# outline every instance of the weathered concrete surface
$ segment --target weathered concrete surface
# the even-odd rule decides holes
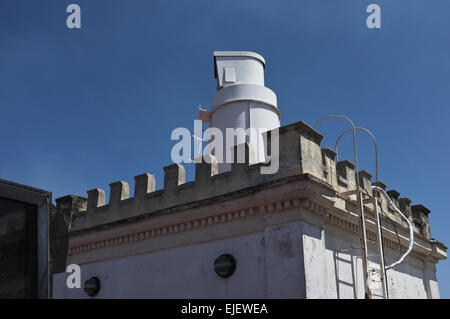
[[[82,282],[93,276],[98,276],[101,280],[102,289],[96,298],[362,298],[364,294],[361,258],[358,249],[353,248],[358,244],[358,237],[329,226],[324,227],[303,222],[295,222],[278,226],[268,227],[265,231],[193,245],[181,247],[87,264],[82,265]],[[422,262],[415,260],[409,260],[396,269],[388,271],[389,290],[391,298],[438,298],[439,296],[434,268],[428,262],[424,268]],[[223,279],[215,274],[213,265],[215,258],[225,253],[232,254],[237,260],[236,272],[228,279]],[[54,276],[54,298],[90,298],[80,289],[69,289],[65,287],[66,273]],[[387,260],[391,261],[397,257],[395,252],[387,250]]]
[[[102,288],[97,298],[243,298],[251,296],[258,298],[265,298],[264,282],[264,237],[262,233],[258,233],[239,238],[234,238],[196,245],[155,252],[150,254],[133,256],[98,263],[83,265],[82,270],[82,281],[97,275],[101,280]],[[214,260],[219,256],[226,253],[231,253],[237,259],[237,267],[234,275],[226,280],[218,276],[214,271]],[[65,273],[55,276],[54,287],[54,298],[90,298],[80,289],[65,289]]]
[[[302,236],[302,225],[299,223],[293,223],[272,227],[265,229],[265,265],[266,293],[264,297],[271,298],[306,298],[305,287],[305,271],[303,261]]]

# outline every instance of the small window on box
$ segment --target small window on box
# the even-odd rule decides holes
[[[236,81],[235,69],[233,68],[224,68],[224,79],[225,83],[235,83]]]

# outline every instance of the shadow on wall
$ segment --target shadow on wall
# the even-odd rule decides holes
[[[352,295],[354,299],[357,299],[357,280],[355,262],[357,262],[357,258],[361,258],[352,254],[354,249],[351,248],[346,250],[336,251],[333,252],[334,267],[337,298],[340,299],[342,298],[341,294],[341,290],[350,290]]]

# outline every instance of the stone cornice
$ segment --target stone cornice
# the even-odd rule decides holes
[[[164,213],[158,214],[152,214],[134,221],[135,226],[146,220],[150,221],[158,215],[162,221],[157,224],[149,224],[142,227],[131,228],[122,232],[118,230],[133,224],[128,221],[101,228],[97,228],[71,235],[69,250],[69,257],[84,253],[109,247],[115,247],[127,244],[139,242],[201,229],[251,218],[264,218],[264,215],[275,214],[281,214],[288,211],[307,211],[320,218],[327,224],[353,234],[359,237],[359,216],[354,212],[337,208],[331,200],[318,197],[316,192],[303,190],[263,199],[259,199],[254,205],[250,205],[245,199],[250,194],[249,192],[240,194],[242,203],[235,208],[214,213],[221,204],[221,201],[214,201],[204,202],[198,206],[188,205],[182,208],[187,213],[192,210],[200,213],[182,217],[182,221],[169,221],[167,217],[180,215],[182,211],[172,210],[173,214]],[[411,256],[423,261],[428,260],[435,263],[440,259],[444,259],[445,250],[434,247],[435,245],[418,235]],[[407,246],[406,238],[406,229],[398,224],[399,236],[390,229],[383,226],[383,239],[385,247],[401,252],[405,251]],[[273,187],[296,183],[311,183],[324,187],[323,183],[316,181],[308,175],[296,178],[287,178]],[[376,241],[375,226],[373,222],[373,212],[366,208],[366,213],[368,217],[368,240]],[[236,197],[231,195],[223,201],[236,202]],[[296,213],[295,220],[304,220],[305,215]],[[113,235],[103,235],[112,229]],[[264,187],[253,192],[264,192]],[[398,237],[402,239],[399,244]]]

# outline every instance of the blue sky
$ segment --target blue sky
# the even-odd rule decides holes
[[[206,0],[172,1],[62,0],[42,1],[0,0],[0,177],[52,191],[54,199],[69,194],[85,195],[86,190],[97,187],[109,190],[109,182],[124,180],[134,187],[133,176],[146,172],[155,174],[158,189],[163,185],[163,166],[170,165],[171,131],[178,126],[192,128],[198,105],[210,107],[215,89],[212,52],[216,50],[251,50],[262,54],[266,60],[266,85],[277,93],[282,125],[302,120],[312,125],[325,114],[349,115],[357,124],[373,130],[380,146],[380,179],[393,189],[430,209],[432,236],[450,245],[448,198],[450,174],[449,122],[450,118],[450,1],[400,0],[395,1],[331,0],[224,1]],[[333,147],[336,138],[347,125],[336,120],[322,124],[318,129],[325,137],[321,145]],[[363,134],[359,139],[360,167],[374,172],[372,143]],[[366,6],[375,2],[381,6],[382,28],[370,31],[365,24]],[[82,29],[73,31],[66,27],[66,7],[71,3],[79,4],[82,11]],[[442,297],[450,298],[450,262],[438,263],[438,278]],[[343,140],[340,158],[351,159],[350,136]],[[188,179],[193,179],[193,167],[187,167]]]

